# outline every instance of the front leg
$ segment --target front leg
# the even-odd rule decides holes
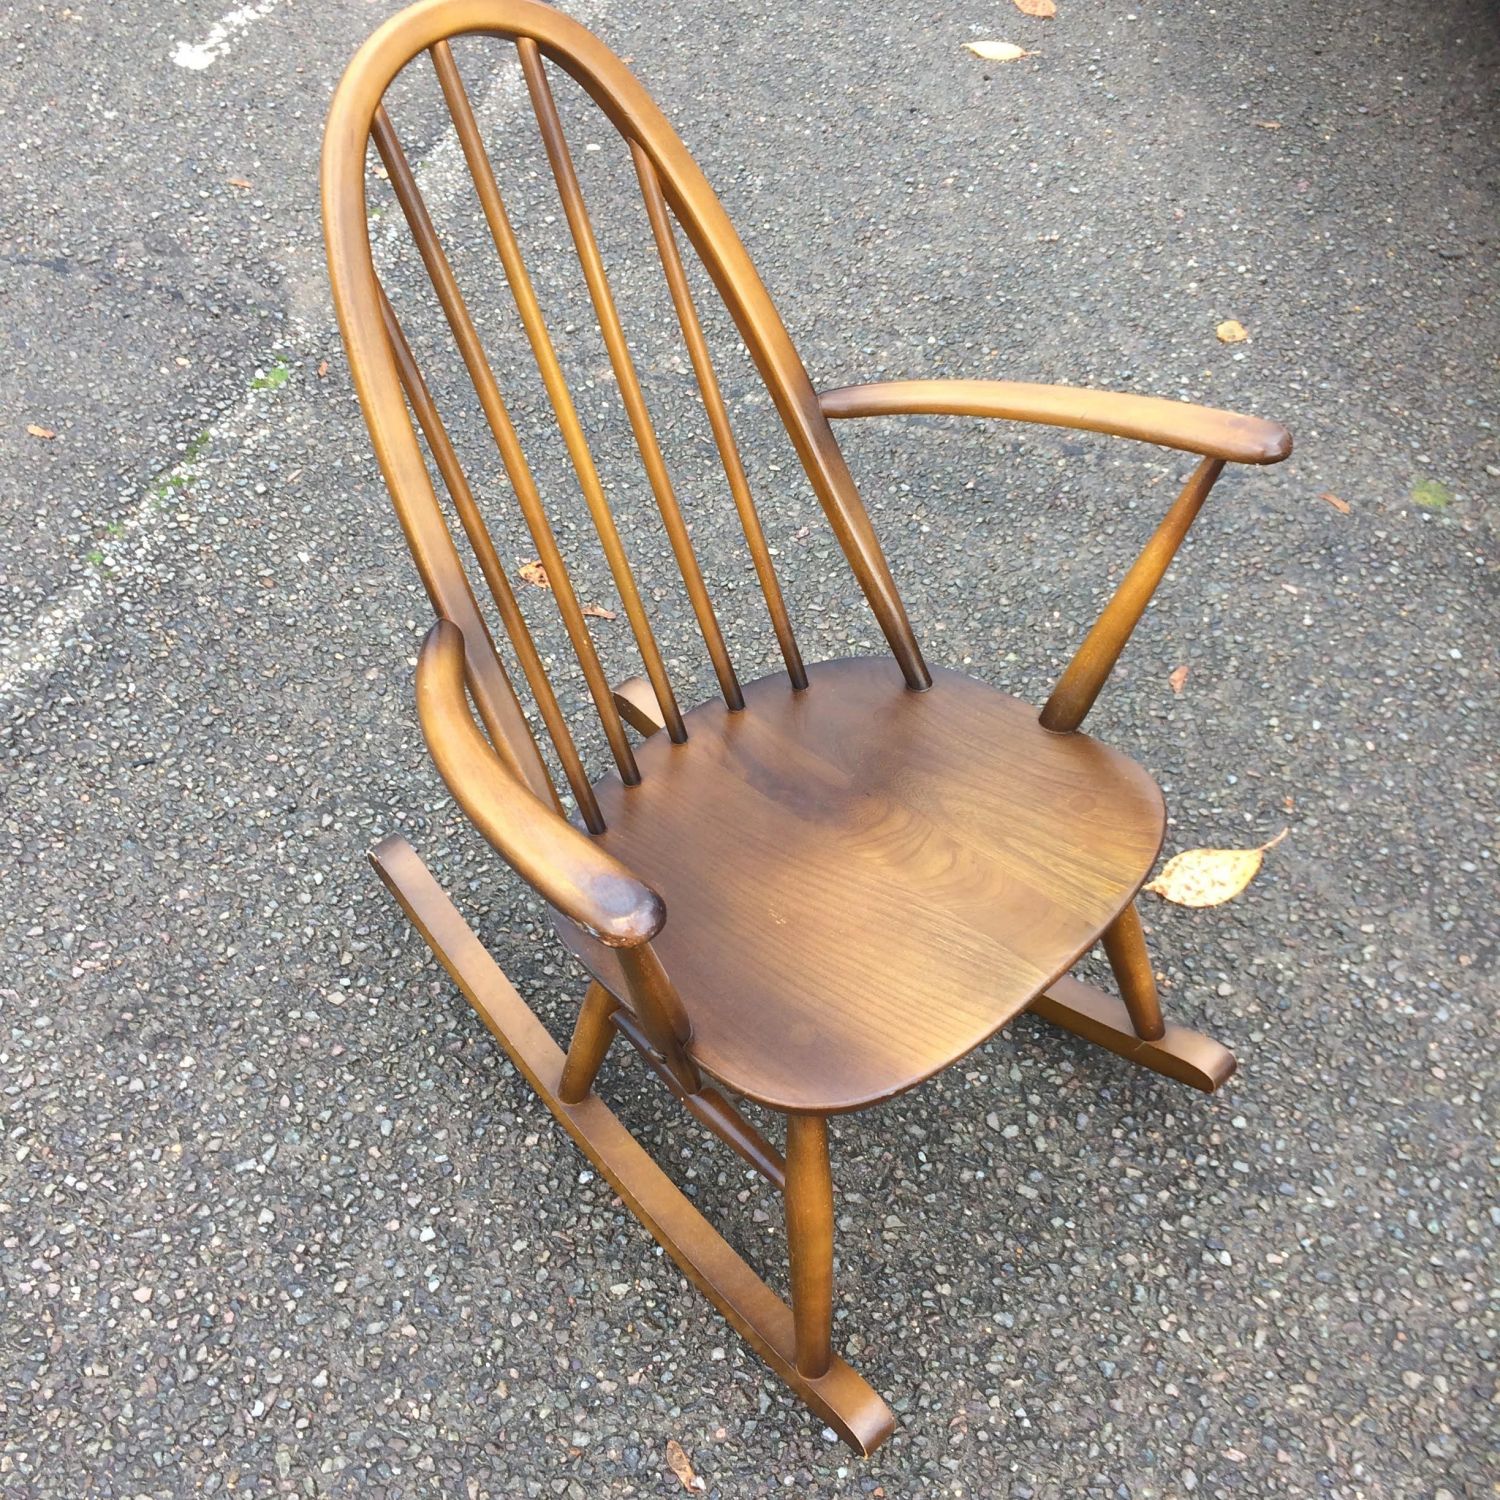
[[[826,1118],[813,1115],[790,1115],[787,1119],[785,1206],[795,1331],[795,1363],[800,1374],[809,1379],[820,1379],[828,1370],[831,1360],[834,1213]]]

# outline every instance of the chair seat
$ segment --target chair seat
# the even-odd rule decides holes
[[[688,713],[686,744],[659,732],[638,749],[641,784],[626,788],[613,772],[595,785],[608,828],[599,841],[662,895],[668,918],[654,946],[694,1025],[690,1052],[704,1071],[743,1096],[782,1111],[830,1113],[861,1108],[910,1088],[981,1044],[1070,968],[1133,897],[1160,851],[1166,812],[1155,781],[1131,760],[1082,734],[1055,735],[1039,727],[1036,709],[962,674],[937,670],[930,691],[912,692],[888,658],[851,658],[813,666],[808,689],[796,694],[781,674],[751,684],[738,714],[716,699]],[[612,953],[563,921],[558,928],[568,945],[614,994],[627,994]]]

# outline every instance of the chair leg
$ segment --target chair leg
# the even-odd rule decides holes
[[[1162,1038],[1166,1031],[1150,958],[1137,909],[1132,901],[1103,933],[1103,945],[1136,1034],[1143,1040],[1154,1041]]]
[[[1165,1023],[1139,916],[1132,902],[1103,933],[1102,942],[1118,984],[1120,998],[1065,975],[1030,1003],[1028,1009],[1042,1019],[1151,1070],[1212,1094],[1237,1070],[1234,1055],[1214,1039],[1182,1026]]]
[[[795,1361],[799,1373],[811,1380],[825,1375],[830,1365],[833,1280],[833,1199],[826,1120],[821,1116],[791,1115],[787,1122],[785,1206],[795,1328]]]
[[[602,985],[592,982],[580,1009],[558,1088],[558,1098],[565,1104],[577,1104],[590,1092],[616,1032],[611,1020],[620,1003]]]
[[[869,1454],[891,1435],[894,1414],[862,1377],[837,1356],[830,1356],[820,1377],[804,1376],[799,1361],[799,1315],[744,1261],[652,1159],[597,1094],[590,1092],[575,1105],[559,1098],[565,1054],[504,975],[405,839],[391,836],[371,851],[370,861],[443,966],[495,1036],[515,1066],[624,1205],[802,1402],[860,1453]],[[826,1259],[831,1267],[831,1196],[820,1120],[816,1122],[824,1184]],[[831,1294],[822,1303],[831,1310]]]

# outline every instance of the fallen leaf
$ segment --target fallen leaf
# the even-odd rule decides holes
[[[1026,15],[1038,18],[1053,18],[1056,13],[1056,7],[1055,0],[1013,0],[1016,8]]]
[[[550,589],[551,585],[544,567],[538,559],[531,559],[522,562],[519,566],[518,573],[521,579],[532,586],[544,589]]]
[[[251,181],[242,177],[231,177],[227,179],[228,185],[235,188],[244,190],[253,187]]]
[[[1282,841],[1289,830],[1284,829],[1264,845],[1249,849],[1191,849],[1174,856],[1155,879],[1143,888],[1177,905],[1201,908],[1223,904],[1243,891],[1260,870],[1265,852]]]
[[[1350,504],[1331,492],[1322,492],[1319,497],[1342,514],[1348,514],[1352,511]]]
[[[964,44],[967,49],[983,59],[994,62],[1006,62],[1018,60],[1033,55],[1033,53],[1012,43],[996,41],[978,41]]]
[[[666,1456],[668,1464],[685,1489],[692,1491],[703,1491],[706,1487],[704,1480],[695,1474],[692,1465],[680,1444],[674,1439],[668,1439],[666,1446]]]
[[[1172,671],[1169,677],[1169,683],[1174,695],[1180,695],[1187,681],[1190,670],[1189,666],[1184,664],[1179,666]]]
[[[316,371],[318,378],[325,378],[328,372],[329,366],[327,359],[320,361]]]
[[[582,613],[585,617],[611,621],[617,619],[617,613],[596,603],[591,603],[583,607]]]
[[[28,424],[26,430],[28,434],[38,439],[47,440],[55,439],[56,435],[54,430],[35,424]]]
[[[1248,332],[1241,323],[1236,320],[1231,319],[1220,323],[1215,330],[1218,340],[1227,344],[1243,342],[1248,339]]]
[[[1274,120],[1261,120],[1254,122],[1257,127],[1262,129],[1275,131],[1281,129],[1281,122]]]

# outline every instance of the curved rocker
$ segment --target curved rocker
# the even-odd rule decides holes
[[[1211,1093],[1235,1070],[1226,1048],[1164,1019],[1134,900],[1159,851],[1166,810],[1150,775],[1079,728],[1226,463],[1276,463],[1291,447],[1277,424],[1167,401],[994,381],[917,381],[816,392],[731,222],[669,123],[619,59],[582,27],[536,0],[423,0],[380,26],[350,64],[330,109],[323,154],[324,219],[334,300],[371,441],[437,619],[418,659],[417,700],[422,729],[443,782],[496,851],[549,903],[564,942],[592,976],[567,1050],[553,1041],[404,840],[390,837],[370,854],[375,869],[531,1086],[644,1226],[804,1403],[864,1454],[892,1432],[890,1408],[832,1349],[835,1197],[826,1121],[917,1087],[1026,1011],[1159,1074]],[[1076,427],[1194,452],[1201,460],[1082,642],[1041,712],[972,678],[928,667],[829,420],[905,413],[965,414]],[[720,693],[686,709],[678,699],[511,221],[451,41],[512,47],[617,390]],[[742,684],[714,609],[604,268],[551,85],[568,74],[616,129],[632,166],[683,341],[785,671]],[[417,60],[432,69],[644,672],[612,688],[495,371],[385,101],[391,81]],[[738,329],[889,649],[888,657],[804,663],[683,266],[684,237]],[[398,308],[377,274],[370,244],[367,155],[374,144],[550,587],[613,766],[591,777]],[[792,1296],[789,1306],[730,1248],[597,1096],[594,1083],[614,1037],[623,1036],[690,1114],[784,1194]],[[562,776],[555,781],[490,632],[501,626]],[[1068,971],[1100,942],[1121,988],[1119,1000],[1077,982]],[[786,1116],[784,1152],[739,1111],[734,1095]],[[459,528],[494,609],[482,608],[453,536]]]

